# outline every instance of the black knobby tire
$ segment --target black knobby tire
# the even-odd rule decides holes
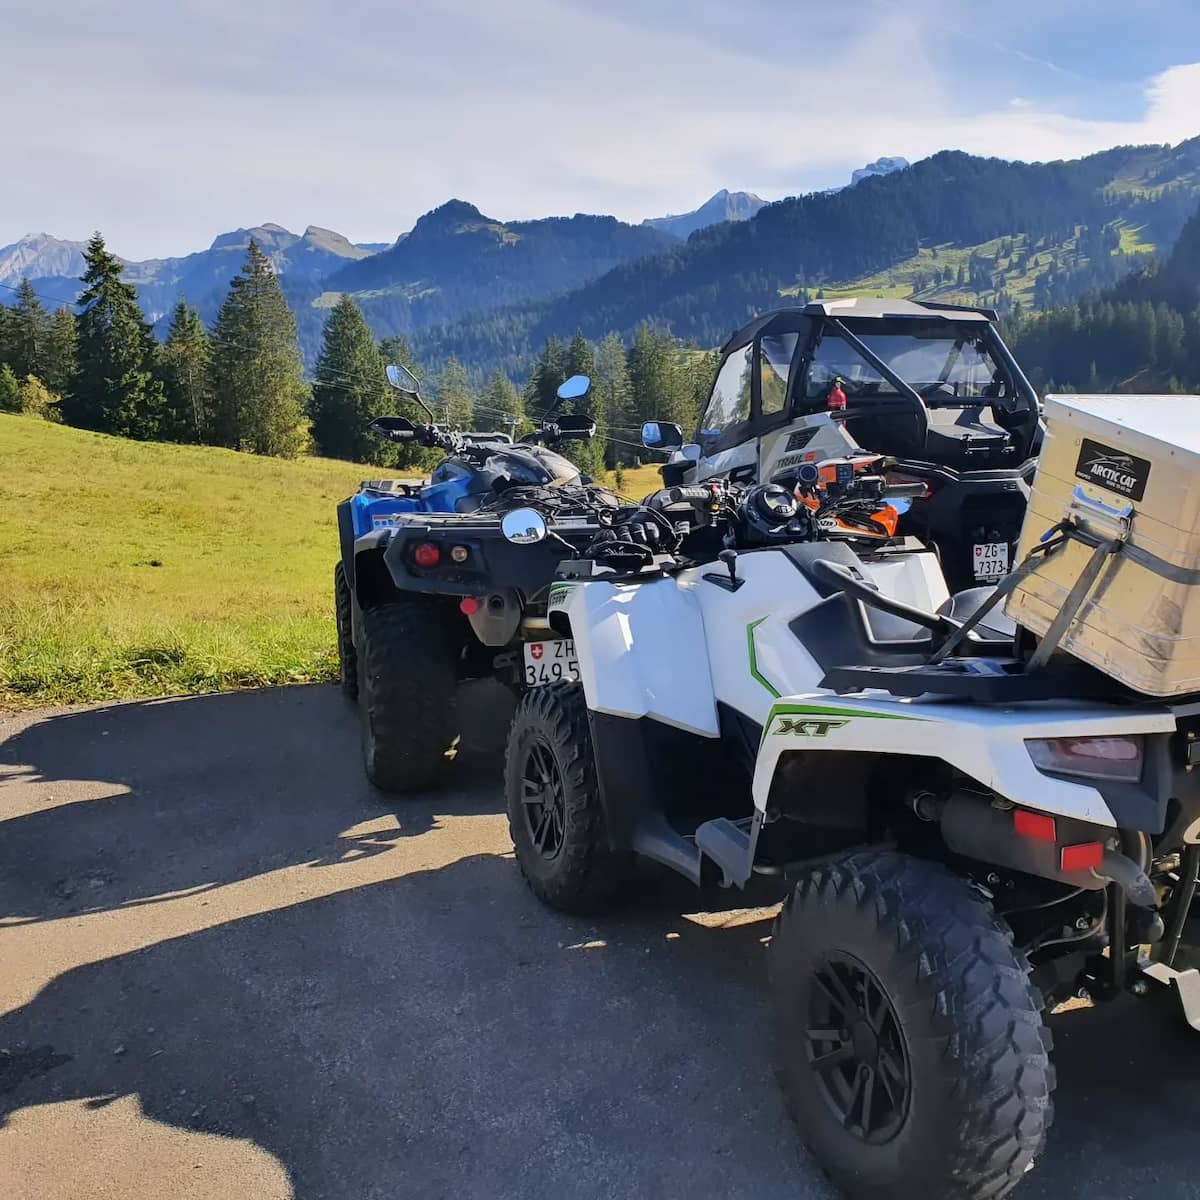
[[[337,562],[334,571],[334,590],[339,670],[339,682],[342,693],[350,700],[356,699],[358,694],[358,670],[357,655],[353,641],[352,618],[352,596],[343,563]]]
[[[510,728],[505,759],[505,793],[510,831],[519,868],[534,894],[549,906],[571,913],[591,913],[609,903],[630,874],[632,854],[613,850],[597,781],[583,688],[574,683],[555,683],[527,690],[517,706]]]
[[[814,1155],[838,1186],[856,1200],[992,1200],[1016,1187],[1039,1153],[1052,1118],[1053,1070],[1041,996],[1029,980],[1029,964],[1013,944],[1012,934],[977,891],[939,865],[882,850],[815,867],[800,881],[779,916],[771,946],[772,1030],[776,1067],[789,1109]]]
[[[364,764],[369,780],[383,791],[394,793],[421,791],[435,784],[454,755],[458,737],[456,697],[458,646],[446,613],[434,602],[421,598],[405,599],[363,610],[359,654],[359,696]]]

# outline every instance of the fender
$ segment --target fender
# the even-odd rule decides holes
[[[553,628],[564,629],[564,617],[574,639],[587,706],[593,712],[632,719],[646,717],[706,738],[719,738],[720,730],[700,608],[692,592],[679,588],[673,579],[663,578],[632,584],[613,584],[601,581],[556,581],[548,596],[548,618]]]
[[[1086,781],[1045,774],[1036,768],[1025,745],[1026,739],[1127,734],[1166,734],[1175,731],[1175,716],[1166,709],[1115,713],[1111,706],[1079,704],[1063,707],[1027,705],[1005,709],[877,697],[868,700],[822,693],[781,697],[770,709],[756,765],[753,788],[756,809],[764,811],[781,756],[791,750],[835,751],[927,757],[950,764],[1000,796],[1019,805],[1112,828],[1119,824],[1100,790]]]

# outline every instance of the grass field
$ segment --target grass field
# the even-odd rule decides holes
[[[271,460],[214,448],[133,442],[68,428],[28,417],[0,414],[0,706],[16,707],[162,695],[330,679],[336,671],[331,591],[337,549],[335,506],[372,468],[324,459]],[[659,485],[653,467],[627,472],[624,491],[639,496]]]

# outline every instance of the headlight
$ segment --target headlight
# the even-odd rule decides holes
[[[1025,744],[1035,765],[1039,770],[1082,777],[1136,783],[1141,777],[1145,741],[1141,735],[1119,735],[1114,736],[1076,737],[1048,739],[1027,739]]]

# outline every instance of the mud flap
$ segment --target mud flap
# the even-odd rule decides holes
[[[703,857],[713,862],[722,872],[721,886],[744,887],[752,874],[759,829],[761,825],[761,812],[756,811],[754,817],[748,820],[735,822],[723,817],[704,822],[696,829],[695,842]]]
[[[1170,987],[1173,983],[1179,998],[1185,1019],[1194,1030],[1200,1032],[1200,971],[1194,968],[1183,971],[1178,971],[1164,963],[1152,962],[1141,966],[1141,973],[1163,986]]]

